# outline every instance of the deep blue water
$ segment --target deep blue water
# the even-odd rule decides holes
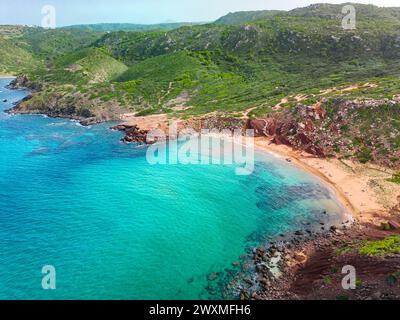
[[[297,230],[308,222],[315,223],[329,218],[321,213],[326,209],[333,220],[340,219],[342,210],[332,195],[320,181],[280,159],[268,154],[259,154],[254,174],[248,176],[237,176],[231,166],[162,165],[150,166],[145,159],[145,148],[120,143],[121,133],[111,131],[108,124],[89,127],[83,127],[72,121],[35,116],[9,115],[1,112],[26,95],[25,91],[10,91],[3,87],[10,81],[2,79],[0,86],[0,299],[208,299],[207,274],[231,268],[248,247],[285,232]],[[57,290],[43,290],[41,269],[45,265],[54,265],[57,273]]]

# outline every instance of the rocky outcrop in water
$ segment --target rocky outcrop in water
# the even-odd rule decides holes
[[[125,136],[121,139],[123,142],[130,143],[148,143],[147,138],[148,132],[150,131],[140,129],[137,125],[133,125],[121,124],[110,128],[113,130],[121,131],[125,133]]]
[[[21,75],[19,76],[10,82],[10,83],[7,87],[7,88],[14,89],[18,89],[27,88],[28,83],[29,81],[27,76],[25,75]]]
[[[7,87],[7,88],[12,89],[27,89],[31,91],[40,91],[42,87],[38,82],[33,82],[29,80],[28,76],[23,74],[18,76],[10,82],[10,83]]]

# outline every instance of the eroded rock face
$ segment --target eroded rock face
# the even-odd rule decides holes
[[[19,76],[10,82],[9,87],[14,89],[25,88],[27,87],[28,81],[29,81],[27,76],[25,75],[21,75]]]
[[[248,120],[246,124],[247,128],[256,130],[254,135],[270,137],[273,143],[287,145],[319,157],[336,156],[352,157],[357,160],[371,162],[398,170],[400,166],[400,152],[398,145],[399,130],[394,125],[390,132],[382,130],[388,122],[398,118],[400,114],[400,93],[389,99],[359,99],[351,100],[337,99],[331,100],[329,104],[324,104],[328,101],[323,99],[314,105],[310,106],[299,103],[293,108],[288,108],[272,114],[263,119]]]
[[[268,118],[266,119],[257,119],[253,120],[249,119],[246,124],[246,129],[254,130],[254,137],[271,136],[275,134],[276,134],[277,128],[277,123],[276,119],[272,118]]]
[[[318,140],[315,134],[316,128],[314,122],[322,120],[326,117],[326,112],[320,104],[313,106],[306,106],[299,104],[296,108],[294,112],[297,118],[290,114],[286,113],[285,114],[281,113],[274,114],[267,118],[263,119],[249,119],[246,124],[246,129],[253,129],[256,137],[261,137],[263,136],[272,138],[272,143],[280,145],[285,145],[300,149],[319,157],[326,157],[326,152],[323,147],[317,145]]]
[[[25,75],[20,75],[13,80],[12,80],[8,86],[8,88],[13,89],[28,89],[32,91],[38,91],[41,89],[41,85],[40,84],[35,82],[31,82],[27,76]]]

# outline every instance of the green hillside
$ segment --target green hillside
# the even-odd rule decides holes
[[[126,65],[118,61],[100,49],[88,48],[72,53],[66,55],[59,59],[55,60],[54,65],[55,63],[54,73],[52,73],[46,78],[55,82],[62,82],[66,83],[70,82],[77,83],[100,83],[109,81],[119,76],[128,69]]]
[[[91,84],[101,84],[110,81],[114,83],[112,87],[105,85],[112,92],[104,93],[108,98],[113,95],[112,88],[124,82],[134,81],[136,90],[132,90],[130,82],[128,92],[120,91],[118,95],[125,105],[133,110],[161,110],[158,105],[167,91],[169,100],[180,94],[179,89],[190,92],[190,109],[181,112],[198,114],[219,110],[230,113],[254,107],[254,114],[261,115],[269,112],[271,108],[283,98],[293,94],[371,80],[377,77],[394,77],[400,75],[399,66],[400,52],[397,48],[400,37],[400,24],[396,21],[360,21],[356,30],[343,30],[336,19],[318,17],[323,11],[329,18],[335,10],[341,15],[341,6],[320,5],[298,10],[298,16],[307,11],[312,17],[302,17],[287,15],[273,15],[265,20],[231,26],[215,24],[185,27],[167,32],[114,32],[101,35],[95,32],[63,30],[44,30],[28,29],[17,41],[26,40],[26,47],[38,57],[46,57],[49,69],[42,79],[54,83],[70,84],[74,87]],[[378,7],[360,6],[367,11],[381,12]],[[395,87],[386,93],[386,99],[396,91]],[[102,91],[91,95],[101,97]],[[84,87],[85,92],[92,90]],[[93,50],[93,46],[102,50]],[[393,8],[393,15],[398,11]],[[46,41],[38,40],[46,37]],[[168,90],[170,86],[175,90]]]
[[[142,24],[120,23],[107,23],[91,24],[73,25],[64,28],[71,29],[75,29],[96,31],[105,32],[115,32],[119,31],[134,32],[158,31],[162,30],[167,31],[179,28],[183,26],[190,26],[200,24],[200,23],[183,22],[181,23],[172,23],[150,24]]]
[[[7,39],[3,36],[0,36],[0,75],[12,75],[17,74],[22,72],[26,72],[29,70],[33,70],[39,67],[40,65],[39,61],[33,56],[33,54],[25,49],[18,46],[11,40]]]
[[[342,13],[342,8],[346,5],[352,5],[356,10],[357,20],[374,21],[385,21],[400,22],[400,8],[378,7],[374,5],[367,5],[354,3],[348,2],[350,3],[340,4],[335,5],[333,4],[316,4],[303,8],[298,8],[291,11],[288,14],[292,16],[307,17],[316,17],[328,19],[340,19],[344,16]]]
[[[213,88],[220,88],[215,82],[215,74],[219,74],[222,85],[229,79],[229,87],[234,90],[221,90],[217,95],[207,90],[198,90],[208,86],[208,81],[203,79],[196,89],[191,102],[193,113],[213,111],[218,108],[226,112],[235,111],[249,107],[257,107],[260,115],[283,98],[291,94],[362,81],[381,76],[396,76],[400,74],[399,63],[400,53],[396,48],[400,34],[399,25],[395,22],[376,23],[360,22],[356,31],[344,31],[341,25],[330,19],[290,17],[274,17],[268,20],[243,25],[224,27],[213,25],[183,28],[166,33],[156,33],[146,34],[128,33],[108,34],[102,37],[96,44],[127,64],[132,66],[141,61],[186,50],[195,53],[204,60],[208,74],[207,79],[212,79]],[[154,63],[161,71],[164,67],[164,63]],[[154,74],[155,83],[163,75]],[[175,66],[166,64],[167,69],[174,70]],[[387,97],[394,93],[389,91]]]
[[[36,55],[41,58],[48,60],[66,53],[74,51],[80,48],[89,46],[100,37],[103,33],[86,30],[58,29],[27,28],[23,34],[20,41],[28,46],[31,51]]]
[[[253,21],[264,20],[271,18],[278,15],[283,15],[287,12],[276,10],[262,10],[260,11],[246,11],[230,13],[222,17],[215,21],[216,24],[231,25],[235,25]]]
[[[357,18],[358,20],[387,21],[400,21],[400,8],[379,7],[372,5],[367,5],[354,3],[348,2],[350,3],[336,4],[326,4],[328,3],[315,4],[302,8],[297,8],[290,11],[269,10],[249,11],[229,13],[215,21],[215,24],[234,25],[269,19],[276,16],[283,16],[310,17],[336,20],[340,20],[346,15],[341,12],[345,5],[352,5],[356,10]]]
[[[4,73],[16,74],[21,73],[31,73],[34,78],[40,77],[46,73],[45,68],[50,66],[54,59],[58,58],[63,55],[89,46],[104,34],[103,33],[83,30],[50,30],[37,27],[13,26],[0,26],[0,42],[1,46],[0,69]]]
[[[400,146],[397,110],[398,104],[393,97],[400,94],[400,31],[399,8],[383,8],[367,5],[356,5],[359,17],[356,30],[344,30],[341,25],[342,5],[329,5],[321,4],[293,10],[289,12],[239,13],[229,15],[212,24],[180,27],[169,31],[133,32],[103,32],[78,29],[45,30],[38,28],[1,26],[0,31],[4,41],[12,43],[1,64],[2,69],[25,72],[31,80],[41,85],[42,90],[36,93],[31,101],[20,107],[27,111],[39,111],[53,115],[80,118],[91,118],[94,122],[117,118],[121,112],[135,112],[141,115],[159,113],[167,113],[184,118],[218,112],[230,116],[266,117],[280,113],[300,121],[296,116],[299,104],[313,106],[319,103],[329,110],[329,118],[322,133],[331,130],[331,122],[343,122],[343,129],[337,141],[326,140],[323,145],[330,150],[347,150],[339,140],[345,135],[353,146],[349,153],[363,158],[383,159],[387,149],[395,164]],[[335,118],[335,110],[342,112],[351,101],[358,101],[352,118],[356,123],[351,131],[346,129],[351,124]],[[368,119],[376,119],[380,107],[389,104],[388,111],[384,118],[389,130],[374,131],[366,129],[374,125]],[[357,144],[364,131],[370,136],[362,138],[369,143]],[[362,108],[364,100],[374,108]],[[248,19],[255,21],[238,23]],[[351,88],[342,91],[336,88]]]

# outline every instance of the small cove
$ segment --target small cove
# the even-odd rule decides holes
[[[159,165],[151,166],[146,162],[145,149],[120,143],[121,133],[109,130],[109,124],[83,127],[69,120],[34,116],[9,115],[2,112],[27,94],[23,90],[11,91],[5,88],[10,80],[0,79],[0,220],[0,299],[209,299],[209,274],[222,272],[228,268],[252,247],[285,233],[318,225],[322,221],[332,223],[341,221],[343,210],[333,192],[322,181],[279,158],[266,153],[257,152],[254,174],[248,176],[236,176],[233,166]],[[57,271],[57,290],[45,291],[41,289],[41,267],[49,264],[55,266]],[[211,298],[219,298],[218,293]]]

